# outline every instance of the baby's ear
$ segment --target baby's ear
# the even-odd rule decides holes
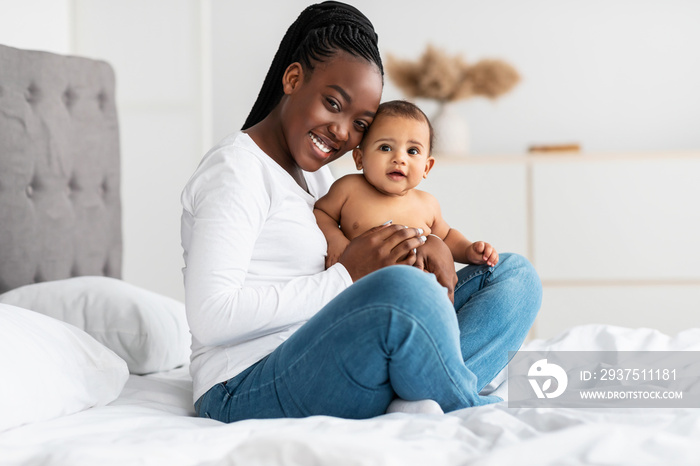
[[[352,156],[355,162],[356,169],[358,170],[362,170],[362,151],[359,147],[354,149],[353,148]]]
[[[432,168],[435,162],[435,159],[431,156],[429,155],[426,160],[426,164],[425,169],[423,176],[424,180],[425,179]]]

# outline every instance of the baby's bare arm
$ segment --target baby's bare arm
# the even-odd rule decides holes
[[[319,227],[326,238],[327,244],[327,251],[325,263],[327,269],[339,261],[340,257],[349,243],[349,241],[344,235],[340,229],[336,220],[332,218],[321,209],[315,208],[313,212],[316,218]]]
[[[329,243],[339,240],[341,238],[346,239],[339,227],[338,222],[329,215],[323,210],[315,207],[313,212],[316,218],[317,223]]]
[[[445,243],[452,253],[455,261],[460,263],[477,265],[486,264],[490,266],[494,266],[498,263],[499,257],[497,251],[490,244],[483,241],[470,242],[463,234],[454,228],[450,228],[444,240]]]
[[[486,264],[489,266],[494,266],[498,263],[499,257],[497,252],[493,246],[483,241],[470,242],[463,234],[454,228],[450,228],[444,241],[452,253],[455,261],[461,263],[479,265]]]
[[[431,196],[430,204],[435,216],[431,232],[441,238],[449,248],[453,256],[455,262],[467,264],[487,264],[491,266],[495,265],[498,261],[498,254],[495,249],[489,244],[482,241],[472,242],[465,237],[461,232],[449,226],[442,216],[439,204],[435,198]]]
[[[351,175],[347,175],[334,182],[326,195],[317,200],[314,207],[314,212],[320,211],[326,215],[321,217],[324,225],[319,224],[325,232],[324,226],[330,225],[331,221],[335,224],[337,230],[340,224],[342,211],[344,206],[348,199],[352,191],[353,180]],[[317,214],[317,222],[319,217]]]
[[[444,240],[445,243],[452,253],[455,262],[466,264],[470,263],[467,251],[472,243],[460,232],[454,228],[450,228]]]
[[[335,182],[331,187],[328,193],[317,201],[314,207],[314,213],[318,225],[326,238],[328,245],[326,264],[327,268],[336,263],[349,242],[339,227],[342,209],[348,197],[350,191],[349,186],[349,180],[344,177]]]
[[[455,262],[464,263],[468,263],[468,256],[467,252],[472,243],[459,231],[450,227],[442,217],[440,210],[438,205],[436,219],[435,220],[431,229],[433,233],[442,239],[451,251]]]

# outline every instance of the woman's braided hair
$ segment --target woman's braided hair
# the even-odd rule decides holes
[[[244,130],[256,124],[266,117],[279,102],[283,95],[282,78],[286,69],[291,63],[300,62],[306,71],[312,71],[316,62],[322,62],[327,58],[342,50],[354,56],[363,58],[377,65],[383,77],[383,67],[378,48],[378,37],[370,20],[354,7],[337,1],[326,1],[306,8],[289,28],[283,38],[264,81],[256,101],[242,128]]]

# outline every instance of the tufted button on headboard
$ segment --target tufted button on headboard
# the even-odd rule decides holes
[[[0,293],[22,285],[83,275],[104,275],[121,279],[122,241],[121,220],[119,138],[115,96],[114,72],[107,62],[37,51],[27,51],[0,45]]]

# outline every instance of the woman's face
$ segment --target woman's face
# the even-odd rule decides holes
[[[296,72],[288,67],[284,83],[285,96],[281,106],[283,132],[289,152],[298,166],[306,171],[315,171],[357,146],[373,119],[381,98],[382,86],[382,78],[378,67],[374,64],[341,51],[323,63],[318,63],[310,74],[304,73],[298,64]]]

